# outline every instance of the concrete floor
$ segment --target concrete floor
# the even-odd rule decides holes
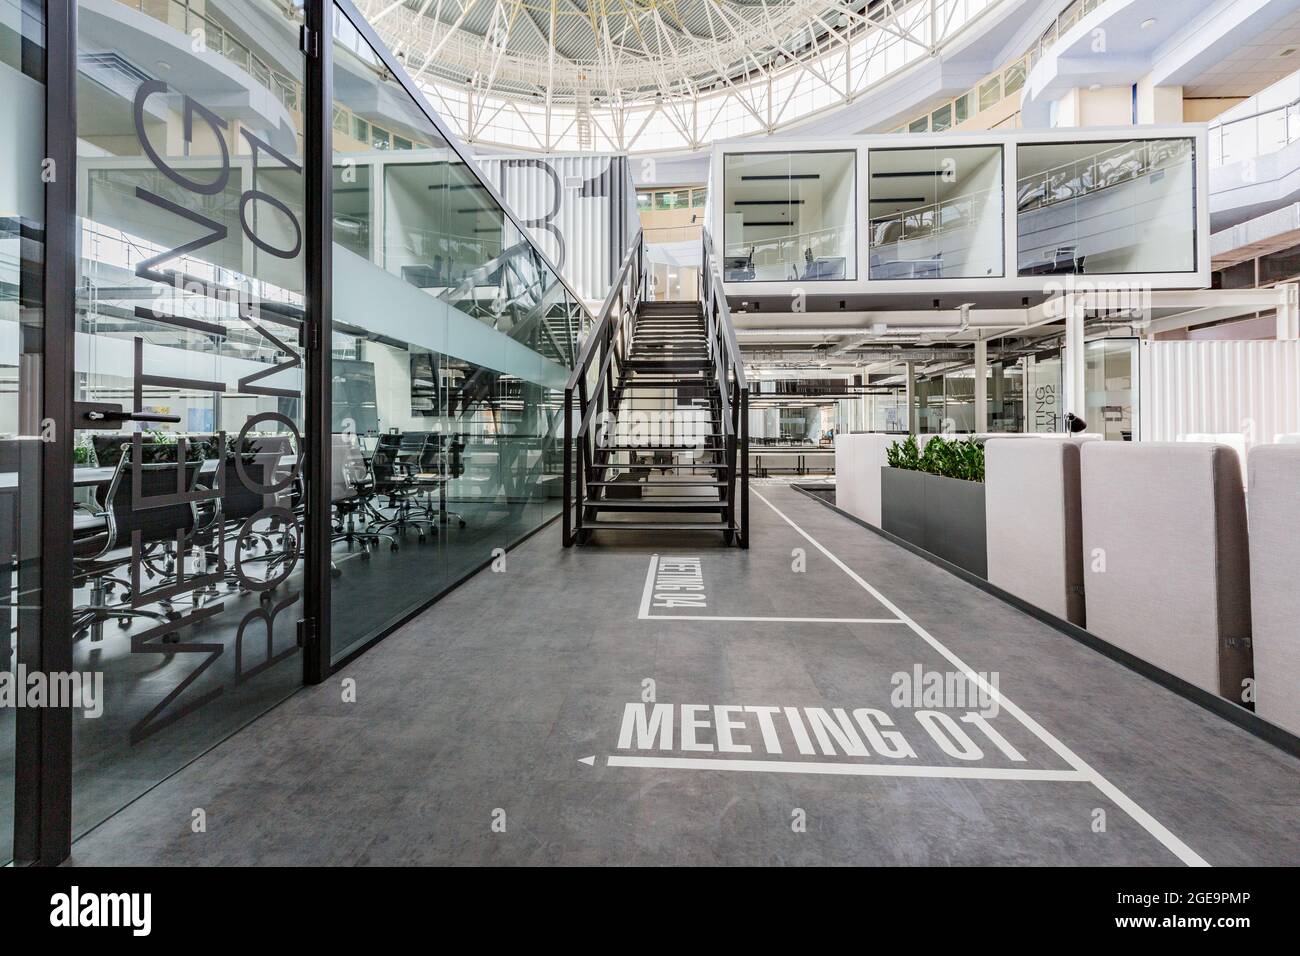
[[[752,499],[753,549],[724,548],[719,538],[667,532],[640,541],[633,534],[565,551],[554,525],[509,554],[504,572],[482,572],[322,686],[303,690],[99,826],[73,846],[73,864],[1123,864],[1295,864],[1300,861],[1300,762],[780,484],[757,484]],[[896,682],[916,669],[944,674],[973,670],[1000,691],[1002,704],[980,729],[970,701],[922,706],[891,700]],[[675,557],[699,558],[704,607],[661,607],[654,578]],[[649,711],[649,694],[675,709],[671,739],[619,744],[627,704]],[[878,717],[817,737],[809,707]],[[709,705],[696,711],[695,750],[687,750],[680,705]],[[719,753],[718,720],[735,722],[732,752]],[[770,741],[757,713],[741,707],[769,707]],[[355,681],[355,702],[344,702],[344,680]],[[206,832],[191,825],[201,808]]]

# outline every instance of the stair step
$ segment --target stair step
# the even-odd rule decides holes
[[[617,467],[626,469],[635,468],[658,471],[669,471],[683,469],[706,469],[728,471],[730,466],[720,462],[710,462],[708,463],[675,463],[635,465],[607,465],[603,467]]]
[[[586,483],[588,487],[616,487],[622,489],[626,489],[630,487],[644,488],[651,487],[688,487],[711,488],[724,488],[728,486],[728,482],[714,481],[692,481],[686,480],[680,481],[652,478],[647,481],[594,481]]]
[[[610,444],[597,447],[596,451],[622,451],[626,450],[651,451],[690,451],[715,452],[725,450],[720,447],[707,447],[697,444],[666,444],[644,443],[633,443],[631,444]],[[642,467],[649,467],[649,463],[637,463]],[[719,436],[704,436],[708,437],[721,437]]]
[[[729,507],[729,503],[716,499],[697,498],[695,501],[673,500],[660,501],[653,498],[641,499],[603,499],[583,502],[583,506],[592,508],[597,511],[624,512],[653,512],[692,513],[722,511]]]
[[[641,360],[629,360],[628,367],[642,371],[671,371],[675,370],[688,371],[702,371],[712,367],[710,363],[698,362],[684,362]]]
[[[583,530],[647,531],[681,530],[694,531],[730,531],[734,530],[727,522],[630,522],[618,521],[583,521]]]

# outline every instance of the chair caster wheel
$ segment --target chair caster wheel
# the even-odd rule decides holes
[[[119,618],[117,622],[120,629],[128,628],[131,622],[129,618]]]
[[[260,593],[259,600],[263,605],[269,605],[272,599],[272,595],[269,590]]]
[[[363,550],[360,554],[361,560],[365,561],[369,561],[371,557],[370,550]]]
[[[422,545],[426,543],[426,537],[423,533],[418,536],[418,543]]]
[[[468,525],[466,525],[466,521],[462,519],[462,520],[459,521],[459,526],[460,528],[464,528]]]
[[[330,574],[332,578],[338,578],[342,576],[341,568],[331,568]]]
[[[395,541],[390,544],[390,551],[395,552],[399,551],[399,544]]]

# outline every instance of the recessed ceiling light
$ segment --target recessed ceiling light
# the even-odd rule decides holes
[[[1157,21],[1156,18],[1148,18],[1143,20],[1141,24],[1141,29],[1146,30],[1155,25]]]
[[[165,71],[169,71],[171,68],[171,63],[161,60],[157,62],[157,66],[160,70]]]

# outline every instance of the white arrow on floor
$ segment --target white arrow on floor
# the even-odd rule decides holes
[[[579,758],[579,762],[586,764],[589,766],[594,766],[595,760],[595,755],[587,756],[588,757]]]

